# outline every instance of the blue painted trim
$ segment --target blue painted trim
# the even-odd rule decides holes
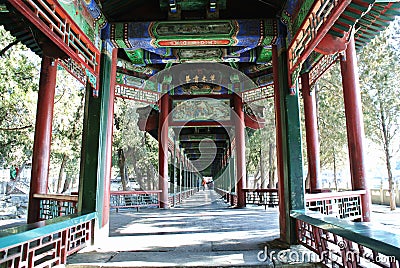
[[[60,217],[48,220],[7,229],[0,231],[0,249],[11,246],[16,245],[39,238],[46,235],[66,229],[91,220],[95,219],[97,213],[93,212],[88,214],[76,214],[65,216]]]
[[[395,256],[396,259],[400,260],[400,235],[375,228],[377,226],[372,226],[367,222],[351,222],[322,214],[317,212],[302,210],[292,210],[290,214],[291,217],[305,222],[322,229],[338,235],[349,240],[357,243],[376,251],[388,256]]]

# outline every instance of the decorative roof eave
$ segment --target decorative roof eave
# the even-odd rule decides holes
[[[338,37],[343,37],[345,33],[349,31],[354,27],[355,31],[356,49],[359,50],[364,46],[378,34],[385,29],[396,16],[400,15],[400,2],[396,2],[377,0],[373,4],[371,0],[368,1],[354,0],[343,13],[338,20],[333,26],[329,32],[331,34]],[[369,9],[365,9],[367,3],[371,2]]]
[[[288,65],[289,69],[288,76],[288,80],[291,94],[295,93],[295,84],[301,70],[302,65],[329,30],[345,10],[351,2],[350,0],[338,1],[340,0],[333,1],[332,3],[328,3],[324,0],[313,1],[313,4],[303,21],[301,25],[296,32],[288,46]],[[318,14],[327,14],[326,17],[319,16]],[[290,29],[291,22],[288,22]]]

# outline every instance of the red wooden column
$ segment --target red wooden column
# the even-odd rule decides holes
[[[169,97],[168,93],[164,93],[159,101],[160,112],[159,117],[158,135],[159,149],[159,189],[162,190],[160,197],[160,208],[169,208],[168,201],[168,129],[169,121],[168,123],[169,103]]]
[[[312,193],[321,192],[321,184],[319,176],[320,168],[320,160],[319,156],[320,152],[318,135],[317,120],[317,116],[315,95],[315,91],[310,91],[309,77],[309,73],[305,73],[301,75],[301,82],[302,88],[305,118],[305,126],[306,138],[307,150],[308,166],[308,170],[310,181],[310,192]]]
[[[281,107],[280,100],[279,75],[278,54],[278,50],[276,45],[272,45],[272,63],[273,69],[274,91],[274,103],[275,111],[276,133],[276,144],[277,166],[278,185],[279,205],[279,212],[280,232],[280,236],[284,241],[286,238],[286,229],[288,224],[286,220],[285,213],[286,214],[284,188],[285,190],[284,177],[283,150],[282,147],[283,142],[282,137],[282,122],[280,108]]]
[[[39,211],[40,205],[39,200],[33,198],[33,194],[45,194],[47,193],[50,152],[52,129],[53,112],[57,69],[57,61],[50,57],[43,55],[42,59],[39,86],[37,109],[34,140],[32,165],[29,201],[29,205],[27,223],[37,222],[39,219]]]
[[[340,63],[341,69],[344,100],[347,133],[349,153],[351,178],[353,190],[367,190],[365,195],[362,196],[362,213],[363,221],[370,221],[370,203],[371,205],[370,195],[365,178],[365,174],[363,150],[364,131],[362,107],[357,62],[354,39],[354,33],[351,33],[350,39],[344,57],[342,54]]]
[[[242,208],[246,206],[245,193],[243,190],[246,177],[245,152],[245,130],[244,115],[242,98],[236,93],[233,94],[234,109],[236,113],[235,122],[235,128],[236,150],[236,158],[237,156],[236,163],[237,166],[236,179],[237,207]]]

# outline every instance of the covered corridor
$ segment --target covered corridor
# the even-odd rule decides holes
[[[191,1],[81,0],[72,1],[38,0],[0,0],[0,22],[14,36],[42,58],[38,95],[27,225],[16,229],[3,230],[0,236],[0,267],[48,267],[64,265],[82,265],[90,259],[116,266],[158,266],[201,265],[224,266],[267,265],[256,258],[267,242],[276,240],[289,245],[303,245],[323,258],[323,264],[328,267],[363,267],[371,262],[376,267],[399,267],[400,253],[400,235],[377,229],[365,223],[370,221],[370,194],[366,181],[364,159],[364,131],[356,52],[400,14],[399,1],[348,0],[344,1],[266,0],[243,5],[243,1]],[[85,86],[78,192],[70,195],[54,195],[48,191],[49,171],[57,70],[58,66],[63,67]],[[325,192],[321,185],[315,82],[334,64],[340,65],[351,181],[350,192]],[[141,102],[149,106],[136,110],[139,115],[138,127],[156,139],[155,167],[157,180],[156,187],[139,191],[111,192],[112,169],[115,165],[114,134],[117,128],[115,105],[116,98]],[[266,127],[255,103],[267,99],[273,99],[277,182],[276,189],[247,189],[247,182],[246,130]],[[115,195],[126,201],[125,194],[136,197],[134,206],[156,206],[163,209],[148,209],[137,212],[112,212]],[[303,98],[309,181],[310,185],[306,194],[300,109],[300,98]],[[200,180],[212,178],[219,193],[224,195],[236,209],[225,203],[211,190],[197,192]],[[253,195],[253,202],[264,202],[272,190],[276,194],[280,209],[261,206],[255,209],[249,207],[249,196]]]

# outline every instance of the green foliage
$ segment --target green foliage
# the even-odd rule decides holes
[[[246,151],[246,165],[247,173],[254,175],[256,180],[262,174],[264,174],[264,180],[268,180],[267,177],[267,173],[266,169],[275,169],[275,156],[276,155],[272,155],[272,166],[267,166],[269,159],[269,152],[270,144],[275,145],[275,112],[273,98],[270,98],[265,100],[257,102],[256,105],[262,105],[264,108],[265,128],[254,130],[248,128],[246,129],[248,140],[247,138]],[[249,185],[246,187],[253,187],[253,185]],[[273,145],[273,150],[275,147]]]
[[[363,87],[364,110],[366,126],[366,135],[376,144],[381,148],[382,158],[386,165],[388,184],[390,195],[390,207],[393,211],[396,207],[394,191],[394,183],[392,171],[393,162],[393,158],[400,148],[400,139],[398,138],[400,118],[400,101],[399,97],[400,91],[400,82],[399,78],[400,72],[400,67],[398,63],[400,59],[399,47],[398,43],[394,42],[395,38],[399,34],[400,30],[399,19],[389,27],[389,28],[374,39],[369,45],[365,47],[360,55],[360,74],[362,89]]]
[[[318,124],[320,143],[320,160],[321,168],[332,169],[341,167],[344,165],[347,153],[347,143],[345,114],[344,109],[343,94],[339,64],[336,64],[321,77],[315,89],[317,93]]]
[[[31,52],[24,46],[19,43],[6,31],[0,26],[0,47],[1,51],[0,72],[0,159],[4,167],[15,166],[20,167],[31,160],[32,154],[37,103],[37,96],[41,59]],[[79,163],[82,131],[83,99],[82,85],[78,84],[74,78],[61,68],[58,70],[54,109],[53,128],[51,150],[50,175],[50,183],[54,184],[50,189],[55,188],[60,172],[62,179],[64,172],[69,176],[77,177],[79,170]],[[59,184],[63,187],[63,180]]]
[[[4,53],[1,55],[0,66],[0,161],[3,161],[3,166],[20,166],[25,162],[30,160],[32,154],[33,140],[33,133],[35,122],[35,116],[38,84],[39,78],[39,58],[28,50],[27,48],[19,43],[13,45],[8,49],[4,49],[9,45],[16,41],[3,27],[0,27],[0,46]]]
[[[399,97],[400,91],[400,82],[399,78],[400,72],[400,67],[398,63],[400,58],[397,52],[398,48],[394,47],[389,36],[391,29],[381,33],[381,34],[372,41],[369,45],[365,47],[360,55],[360,60],[359,64],[360,70],[360,80],[363,91],[364,110],[366,126],[365,130],[368,137],[376,143],[385,146],[385,135],[390,143],[394,142],[399,128],[400,118],[400,101]],[[390,146],[391,155],[398,148]]]
[[[140,131],[137,124],[139,116],[136,110],[139,106],[136,102],[119,98],[115,100],[115,123],[113,143],[114,154],[113,161],[113,166],[118,169],[118,150],[122,149],[125,155],[125,165],[128,170],[128,177],[137,179],[142,188],[146,188],[144,178],[150,174],[154,174],[158,166],[158,141],[144,131]],[[148,180],[153,178],[147,178]]]
[[[81,144],[84,101],[84,90],[83,85],[78,82],[75,78],[62,68],[59,68],[57,72],[57,81],[54,104],[53,125],[51,151],[50,178],[53,179],[55,193],[62,189],[56,189],[56,182],[61,186],[63,185],[64,175],[68,177],[72,176],[76,179],[79,173],[79,168]]]

